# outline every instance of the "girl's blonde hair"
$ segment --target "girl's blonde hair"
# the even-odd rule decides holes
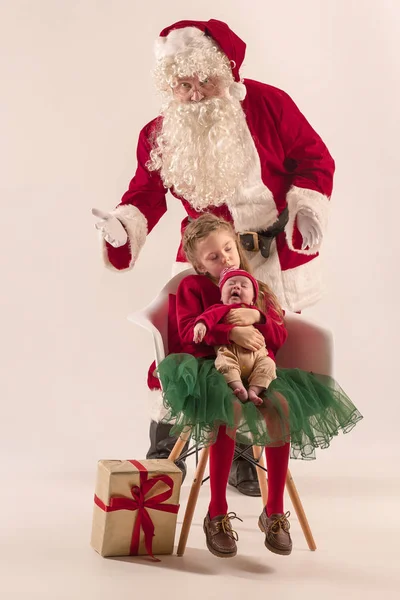
[[[252,274],[250,266],[243,249],[235,232],[231,224],[222,218],[209,213],[205,213],[198,218],[190,222],[183,233],[182,242],[182,247],[187,259],[193,266],[196,272],[200,273],[197,258],[197,246],[198,242],[205,239],[212,233],[216,231],[223,230],[230,234],[236,245],[240,259],[240,268]],[[283,320],[283,314],[282,309],[275,295],[266,283],[259,281],[259,294],[256,303],[258,309],[264,310],[266,304],[271,305]]]

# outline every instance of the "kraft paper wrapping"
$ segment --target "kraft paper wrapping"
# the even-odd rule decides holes
[[[91,545],[101,556],[126,556],[132,554],[131,548],[133,532],[139,511],[119,509],[108,512],[95,503],[94,508]],[[109,508],[112,498],[124,498],[133,500],[131,489],[136,485],[139,489],[141,485],[140,470],[129,461],[109,460],[100,460],[98,466],[95,494],[99,503]],[[173,552],[177,515],[171,512],[166,512],[145,506],[147,501],[171,488],[163,482],[158,481],[144,497],[145,508],[154,526],[154,535],[152,539],[152,553],[156,555],[169,554]],[[173,485],[171,497],[159,505],[178,505],[182,476],[181,470],[173,463],[166,459],[140,460],[139,462],[148,472],[147,479],[151,480],[155,477],[162,475],[168,475],[172,480]],[[145,545],[145,534],[141,525],[136,554],[141,555],[149,554]]]

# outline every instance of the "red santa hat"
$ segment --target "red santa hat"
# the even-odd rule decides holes
[[[254,301],[257,299],[259,291],[259,286],[257,280],[249,273],[243,269],[239,269],[235,267],[228,267],[223,270],[220,276],[219,285],[221,291],[223,286],[230,278],[239,276],[246,277],[252,282],[254,289]]]
[[[245,56],[246,44],[231,30],[227,24],[218,20],[212,19],[208,21],[194,21],[188,20],[180,21],[162,30],[155,46],[156,59],[161,60],[167,58],[173,58],[175,55],[188,52],[195,49],[204,48],[209,48],[211,39],[216,44],[222,52],[229,60],[234,81],[229,87],[229,91],[231,95],[239,100],[243,100],[246,94],[246,89],[240,78],[239,71]]]

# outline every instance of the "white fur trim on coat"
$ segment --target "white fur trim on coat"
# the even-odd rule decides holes
[[[317,303],[322,297],[324,293],[324,287],[320,256],[317,256],[310,261],[304,264],[294,268],[282,271],[282,284],[285,291],[285,304],[287,309],[295,312],[303,310]]]
[[[129,204],[119,206],[110,213],[121,222],[125,229],[128,236],[128,242],[130,246],[131,254],[130,265],[124,270],[128,270],[132,269],[146,240],[147,232],[148,230],[147,221],[143,214],[135,207]],[[106,244],[103,239],[103,256],[105,264],[110,269],[115,270],[115,268],[110,262],[108,256]]]
[[[166,415],[168,411],[163,405],[163,401],[162,394],[160,390],[148,390],[148,406],[151,420],[158,422],[162,420]]]
[[[293,251],[308,255],[316,254],[320,249],[322,238],[319,244],[315,246],[311,249],[305,250],[298,249],[293,246],[293,234],[297,213],[303,208],[311,210],[321,229],[323,238],[326,231],[329,211],[329,198],[325,195],[310,189],[293,186],[289,191],[287,195],[287,201],[289,213],[289,220],[285,228],[286,237],[289,248]]]
[[[276,240],[273,240],[270,249],[270,256],[266,260],[260,253],[244,252],[249,261],[252,272],[257,279],[267,284],[275,294],[280,304],[285,310],[296,311],[302,310],[318,302],[322,296],[323,288],[320,263],[321,259],[317,256],[310,261],[297,267],[282,271],[276,245]]]
[[[182,53],[195,48],[209,48],[214,45],[211,39],[202,31],[196,27],[186,27],[173,30],[166,36],[161,36],[156,40],[154,48],[155,55],[157,60],[161,60],[165,58],[173,58],[177,53]]]
[[[262,180],[260,158],[253,139],[247,127],[244,133],[248,138],[248,142],[252,152],[252,159],[248,169],[247,177],[242,183],[233,198],[229,199],[227,205],[232,216],[235,230],[241,233],[245,231],[261,231],[266,229],[274,223],[278,217],[278,213],[272,192],[267,187]]]

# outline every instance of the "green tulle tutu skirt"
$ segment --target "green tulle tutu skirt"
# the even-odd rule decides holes
[[[203,445],[213,444],[220,425],[226,426],[228,434],[234,436],[238,442],[263,446],[278,445],[291,441],[291,458],[314,459],[316,448],[328,448],[332,439],[341,431],[348,433],[363,416],[333,378],[296,369],[277,369],[277,377],[262,395],[263,404],[257,407],[251,402],[242,403],[233,393],[223,377],[215,368],[213,359],[196,358],[188,354],[170,354],[159,364],[157,372],[162,384],[164,405],[168,411],[163,421],[174,424],[170,434],[177,437],[190,426],[192,430],[192,439]]]

